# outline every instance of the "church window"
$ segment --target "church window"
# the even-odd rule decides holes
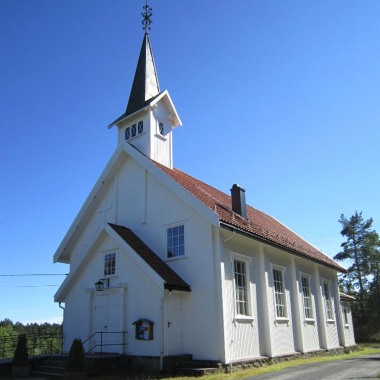
[[[330,284],[328,281],[324,280],[322,284],[323,288],[323,292],[325,304],[326,316],[327,320],[332,320],[334,319],[333,312],[331,295],[330,288]]]
[[[273,276],[274,292],[275,310],[277,318],[287,318],[286,299],[285,289],[284,282],[284,270],[277,268],[273,268]]]
[[[131,132],[130,127],[127,127],[125,131],[125,140],[129,140]]]
[[[247,262],[239,259],[234,259],[234,270],[235,292],[235,297],[236,313],[237,315],[248,316],[250,315],[249,308],[249,289],[248,287],[249,283],[249,279],[247,271]]]
[[[159,122],[159,133],[162,135],[164,135],[164,127],[163,123]]]
[[[184,225],[178,225],[178,226],[167,228],[167,257],[170,258],[174,257],[183,256],[185,255],[185,242],[184,240],[185,236],[185,232]]]
[[[144,133],[143,132],[143,121],[139,121],[138,126],[138,134]]]
[[[347,307],[345,306],[343,306],[343,310],[344,320],[345,325],[346,325],[350,324],[348,322],[348,312],[349,312]]]
[[[104,276],[108,276],[115,275],[116,273],[116,253],[110,253],[105,255],[104,266]]]
[[[303,297],[304,313],[306,319],[313,319],[313,311],[311,294],[310,289],[310,281],[309,277],[305,276],[301,276],[302,290]]]
[[[135,137],[136,135],[136,124],[133,124],[131,128],[131,137]]]

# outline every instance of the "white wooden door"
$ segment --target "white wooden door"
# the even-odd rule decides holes
[[[183,335],[182,312],[182,302],[181,296],[173,295],[166,299],[164,325],[166,339],[166,355],[176,355],[183,354]]]
[[[120,321],[120,298],[119,294],[115,292],[109,293],[99,293],[94,296],[94,333],[96,333],[93,344],[95,352],[119,352],[122,347],[120,347],[121,340]]]

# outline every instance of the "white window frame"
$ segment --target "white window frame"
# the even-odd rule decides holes
[[[141,135],[144,134],[145,130],[144,132],[144,120],[140,120],[139,122],[138,120],[137,127],[137,135]]]
[[[253,322],[254,318],[253,317],[251,295],[251,283],[250,276],[251,258],[247,256],[232,252],[231,263],[232,270],[233,276],[233,296],[235,321],[248,321]],[[236,261],[244,264],[245,270],[244,277],[245,275],[245,306],[246,314],[240,314],[238,309],[237,303],[241,301],[239,296],[238,285],[236,280],[236,276],[235,265]]]
[[[109,278],[117,276],[118,266],[118,253],[116,249],[112,250],[110,250],[102,252],[103,261],[103,265],[102,276],[105,278]],[[115,263],[114,268],[114,273],[108,274],[106,274],[106,257],[113,254],[115,255],[114,260]]]
[[[144,121],[144,119],[142,119],[138,121],[133,123],[125,128],[124,135],[124,140],[126,141],[130,141],[146,133],[145,128],[146,127]],[[139,124],[142,123],[142,130],[143,131],[139,132]],[[132,133],[132,129],[134,128],[135,130],[135,134],[133,137]],[[128,135],[129,133],[129,138],[126,138],[126,134],[128,129],[129,130]]]
[[[343,320],[346,328],[350,327],[349,326],[349,319],[348,314],[350,314],[351,310],[350,306],[346,304],[343,303],[342,306],[342,308]]]
[[[273,300],[275,320],[278,321],[289,321],[289,315],[288,311],[286,291],[285,282],[285,274],[287,268],[272,264],[272,270],[271,272],[273,288]],[[278,283],[275,278],[274,271],[281,273],[281,278],[282,292],[278,292],[279,289],[276,289],[276,283]],[[278,307],[283,308],[283,315],[278,315]],[[279,305],[278,300],[282,298],[283,303]]]
[[[327,322],[335,322],[333,305],[331,293],[331,282],[330,280],[322,279],[322,293],[324,301],[325,311],[325,315]]]
[[[155,136],[159,138],[164,141],[166,141],[168,138],[169,133],[164,134],[165,130],[165,123],[162,122],[157,119],[156,120],[156,131]],[[160,129],[160,124],[162,124],[163,130],[163,134],[161,134]]]
[[[310,274],[302,273],[301,271],[300,275],[301,279],[301,287],[303,303],[303,311],[304,317],[306,321],[314,321],[314,312],[313,299],[311,291],[311,276]],[[307,282],[307,290],[308,294],[305,295],[304,278]],[[310,315],[308,315],[308,310],[310,313]]]
[[[186,221],[181,221],[179,222],[167,225],[164,226],[165,230],[165,260],[169,261],[174,260],[178,260],[189,257],[188,256],[187,251],[188,251],[187,238],[187,225]],[[183,226],[184,230],[184,243],[183,241],[184,249],[184,254],[182,255],[173,256],[169,257],[168,254],[168,230],[177,227],[181,227],[179,226]]]

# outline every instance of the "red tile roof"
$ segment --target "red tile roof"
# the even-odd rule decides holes
[[[109,223],[109,225],[131,248],[154,270],[165,282],[164,289],[172,290],[191,291],[190,286],[171,268],[155,253],[129,228]]]
[[[286,250],[292,253],[312,260],[335,269],[342,272],[346,272],[346,269],[333,260],[272,217],[248,205],[247,206],[247,219],[232,211],[232,205],[230,196],[183,172],[177,169],[170,169],[156,162],[153,162],[163,171],[218,215],[221,223],[224,224],[248,234],[255,238]]]

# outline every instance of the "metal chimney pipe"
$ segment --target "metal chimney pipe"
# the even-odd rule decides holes
[[[247,218],[246,204],[245,197],[245,189],[244,189],[237,184],[234,184],[231,189],[232,209],[232,210],[240,215],[245,218]]]

